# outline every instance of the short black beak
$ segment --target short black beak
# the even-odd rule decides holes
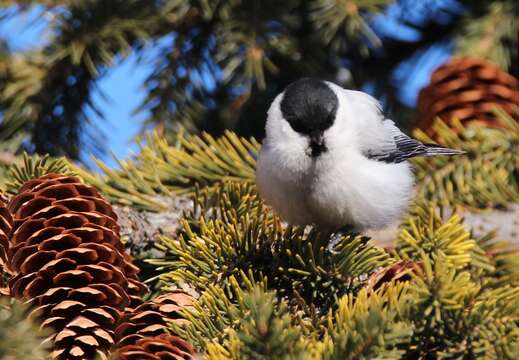
[[[316,133],[312,133],[310,136],[310,143],[311,157],[313,157],[314,158],[327,151],[327,147],[326,146],[323,138],[323,134],[320,132]]]

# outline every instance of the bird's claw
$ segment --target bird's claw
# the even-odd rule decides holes
[[[330,235],[329,241],[327,246],[326,249],[330,254],[338,254],[339,252],[334,250],[337,245],[338,245],[345,235],[348,235],[352,233],[353,228],[350,226],[345,226]]]

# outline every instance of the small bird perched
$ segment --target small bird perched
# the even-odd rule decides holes
[[[275,98],[268,112],[266,134],[257,164],[256,177],[259,194],[288,222],[295,225],[314,225],[321,229],[333,232],[345,227],[358,231],[381,228],[398,220],[407,207],[413,191],[414,177],[407,159],[418,156],[451,155],[463,154],[463,151],[451,149],[432,144],[425,144],[409,137],[400,131],[391,120],[385,118],[377,101],[363,92],[348,90],[332,83],[310,78],[303,78],[291,84]]]

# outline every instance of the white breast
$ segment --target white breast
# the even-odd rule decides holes
[[[389,164],[379,162],[353,155],[339,159],[326,155],[307,166],[305,170],[298,168],[296,176],[285,176],[289,173],[294,173],[294,169],[272,160],[277,158],[270,153],[271,149],[267,147],[261,151],[258,163],[257,176],[258,189],[262,197],[289,223],[300,225],[315,224],[321,228],[335,230],[348,225],[360,230],[380,228],[389,225],[398,220],[407,206],[412,193],[413,179],[411,169],[407,163]]]
[[[257,165],[257,185],[261,196],[288,222],[301,225],[314,224],[324,228],[334,230],[347,225],[353,226],[359,230],[384,227],[398,220],[405,209],[412,194],[413,176],[408,163],[390,164],[366,158],[363,154],[363,148],[381,140],[386,133],[378,109],[376,100],[363,93],[345,90],[331,84],[339,99],[339,105],[334,125],[325,131],[325,142],[329,150],[316,158],[312,158],[307,155],[308,139],[294,131],[282,117],[279,106],[282,95],[278,96],[269,110],[266,131],[267,135],[260,153]]]

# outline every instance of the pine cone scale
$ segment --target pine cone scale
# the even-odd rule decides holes
[[[490,62],[483,60],[464,57],[462,58],[455,58],[435,70],[431,76],[430,84],[420,91],[417,106],[417,127],[427,132],[429,136],[434,136],[433,121],[437,117],[448,123],[453,119],[458,119],[464,124],[471,122],[475,122],[492,127],[503,127],[494,112],[495,108],[501,108],[519,122],[519,114],[517,110],[519,103],[519,81]]]
[[[3,271],[12,272],[11,266],[8,260],[10,249],[10,243],[9,239],[11,235],[12,228],[13,222],[13,218],[10,212],[7,207],[7,200],[0,193],[0,290],[1,288],[0,295],[1,295],[7,292],[3,289]]]
[[[168,333],[168,323],[174,322],[178,324],[187,322],[180,313],[181,310],[192,307],[193,300],[191,296],[181,291],[175,291],[161,296],[144,303],[132,310],[127,312],[121,319],[115,331],[117,342],[117,358],[121,360],[128,359],[191,359],[194,353],[192,346],[179,338]]]

